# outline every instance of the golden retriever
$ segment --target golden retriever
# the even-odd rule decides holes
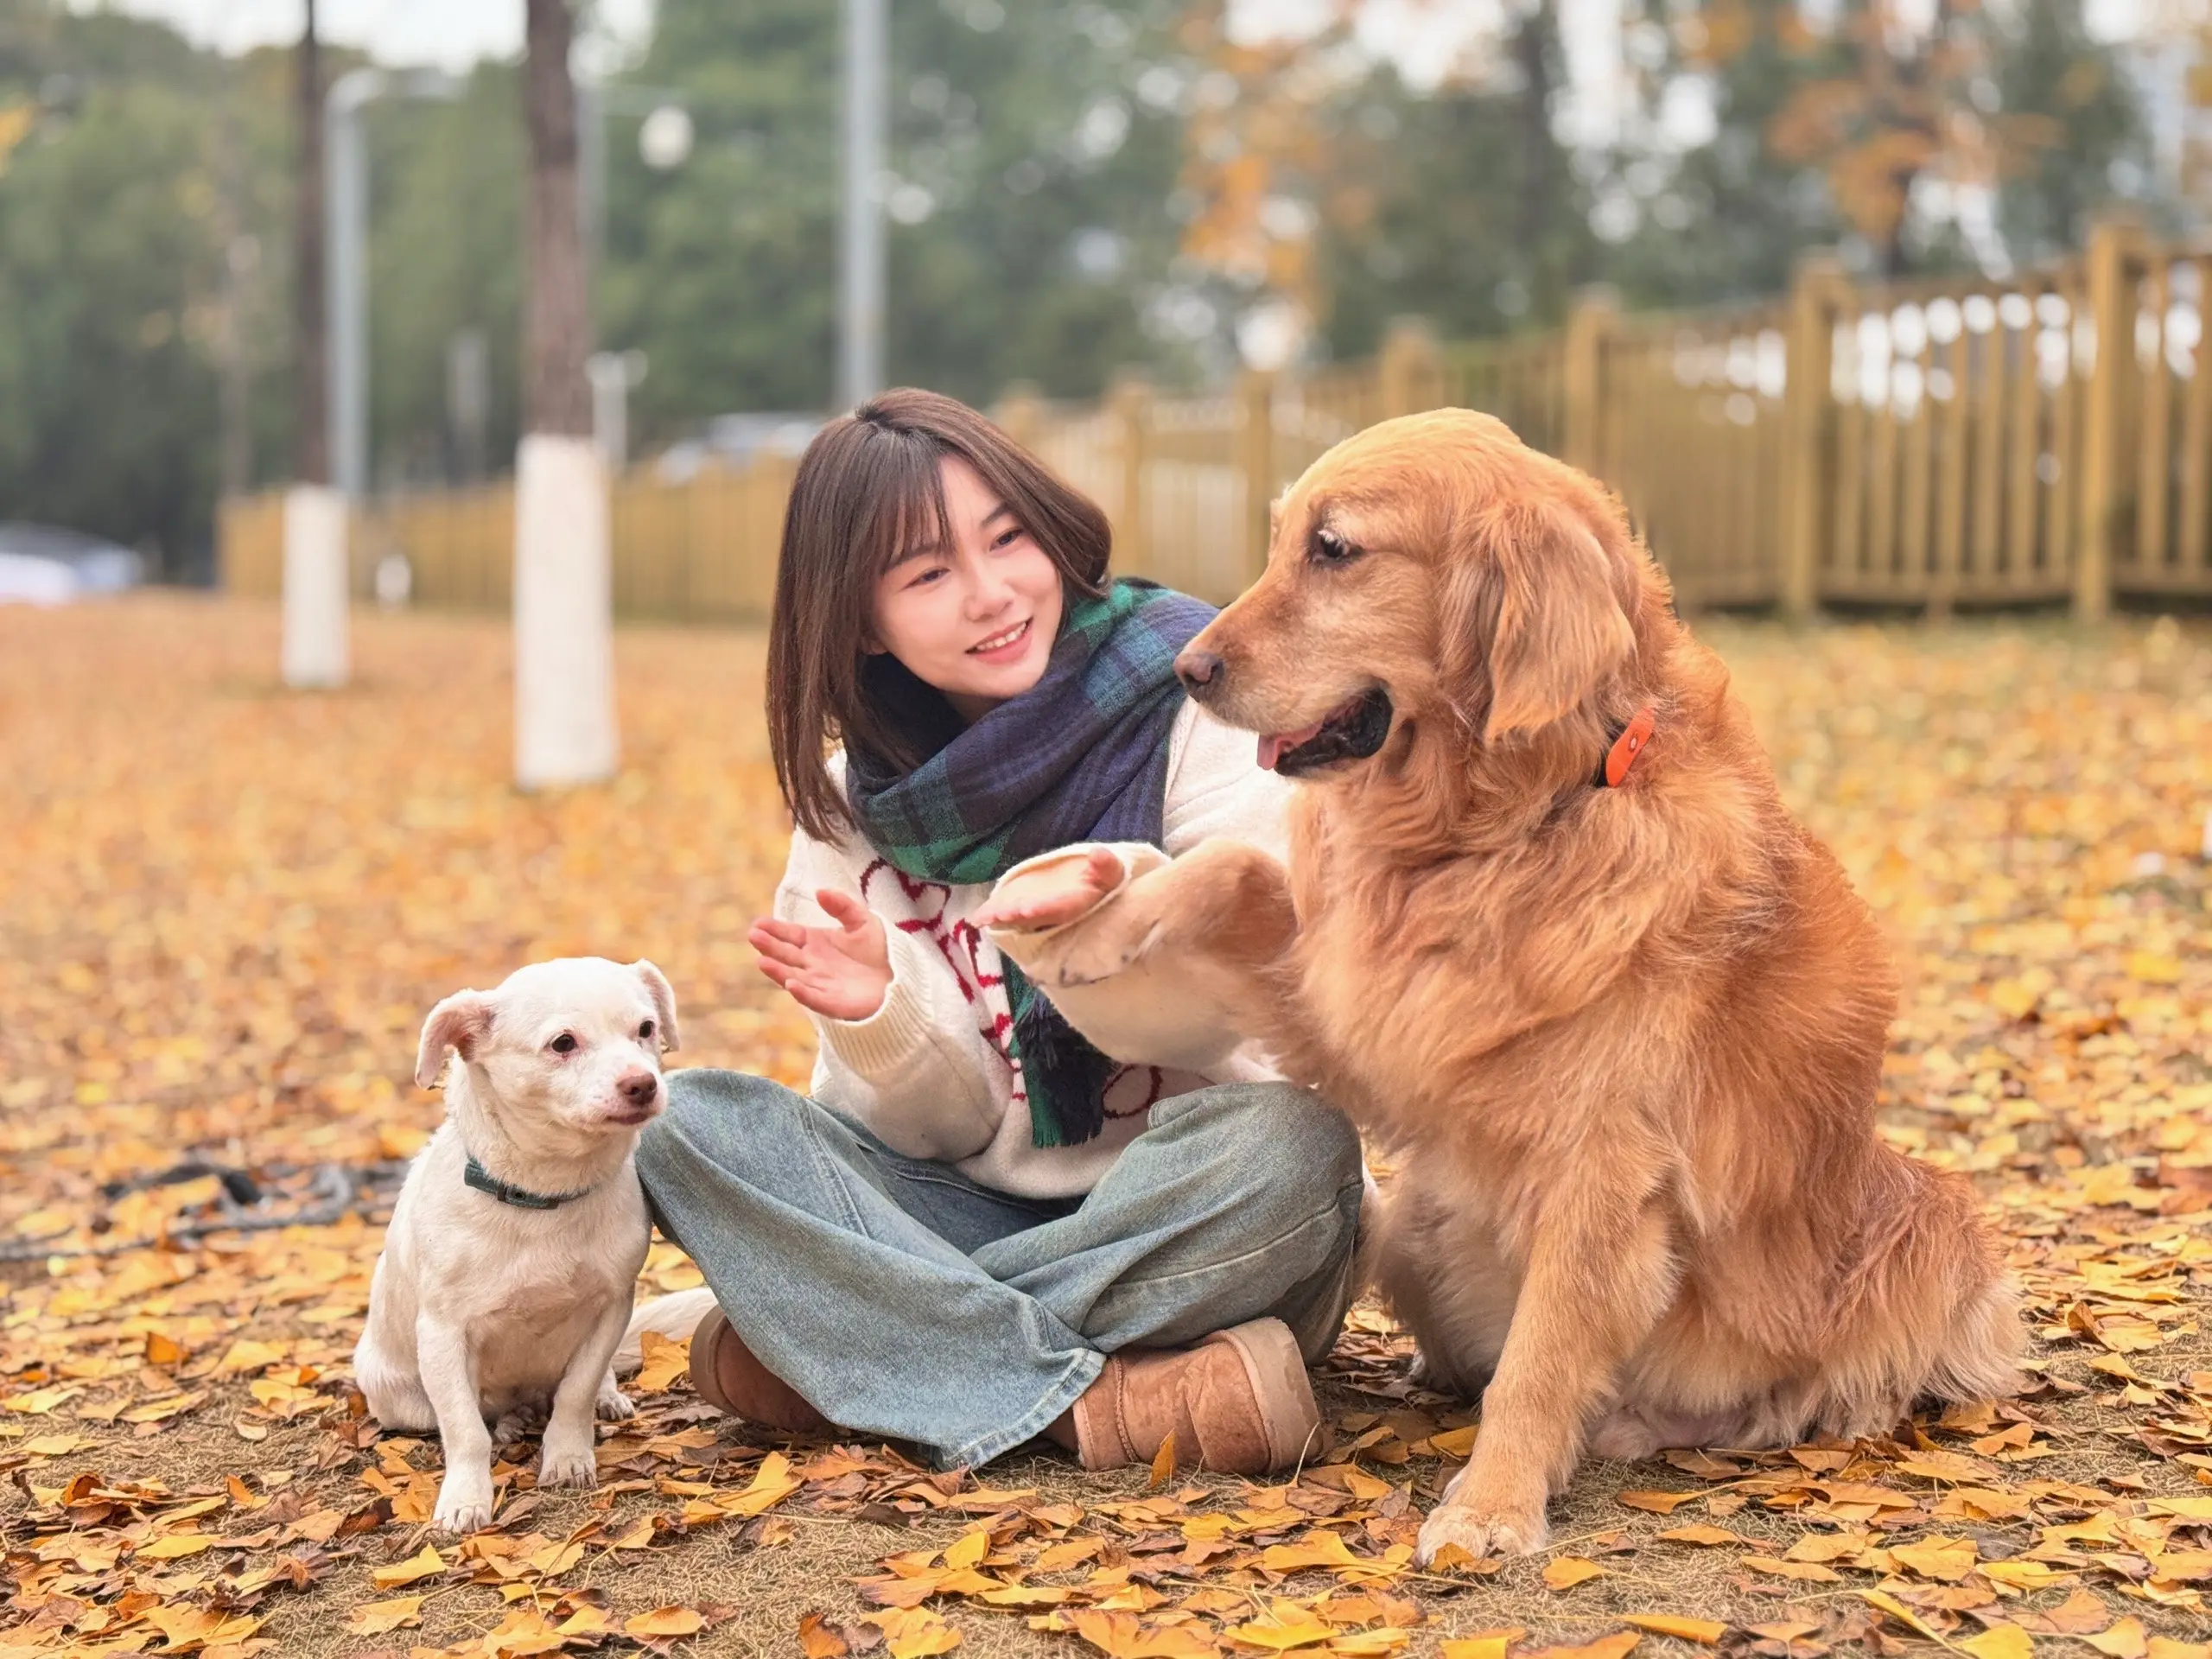
[[[1633,1459],[1669,1446],[1760,1446],[1889,1429],[1921,1399],[1980,1399],[2011,1385],[2020,1341],[2016,1296],[1967,1181],[1905,1158],[1876,1136],[1875,1096],[1896,986],[1873,919],[1831,854],[1791,819],[1724,667],[1674,616],[1668,583],[1603,487],[1481,415],[1449,410],[1382,423],[1324,454],[1280,501],[1264,575],[1188,645],[1179,664],[1192,695],[1219,718],[1257,733],[1261,761],[1300,779],[1287,871],[1255,849],[1216,842],[1137,876],[1096,906],[1000,905],[995,937],[1111,1053],[1116,971],[1147,958],[1240,990],[1239,1014],[1287,1069],[1350,1113],[1399,1169],[1383,1230],[1380,1278],[1437,1387],[1482,1395],[1473,1455],[1424,1525],[1419,1551],[1530,1552],[1546,1541],[1545,1508],[1583,1452]]]

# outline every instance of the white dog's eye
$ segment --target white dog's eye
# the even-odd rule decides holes
[[[564,1055],[572,1052],[577,1047],[577,1040],[572,1033],[564,1032],[553,1039],[549,1046],[553,1052]]]
[[[641,1024],[638,1034],[639,1040],[649,1040],[652,1039],[656,1029],[654,1020],[647,1020]]]

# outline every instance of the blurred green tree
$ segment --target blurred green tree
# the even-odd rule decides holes
[[[2082,0],[2024,0],[2000,37],[1993,80],[1991,120],[2001,144],[1999,223],[2008,249],[2019,263],[2050,258],[2083,245],[2091,216],[2118,196],[2142,196],[2152,176],[2146,127],[2137,90],[2110,46],[2089,35]]]
[[[467,78],[455,100],[376,105],[371,118],[372,227],[369,250],[373,452],[378,480],[441,481],[462,475],[462,435],[456,428],[448,395],[448,359],[458,334],[479,333],[486,355],[485,453],[503,471],[519,438],[522,212],[527,171],[518,69],[510,64],[483,64]]]
[[[147,548],[158,569],[180,570],[205,546],[213,490],[215,390],[207,347],[214,289],[214,183],[207,152],[205,68],[168,33],[113,18],[45,20],[12,11],[0,60],[0,103],[31,112],[0,166],[0,516],[68,524]],[[96,22],[83,31],[54,23]]]
[[[893,8],[890,79],[894,107],[886,198],[889,227],[888,374],[982,401],[1019,378],[1066,393],[1095,390],[1116,364],[1155,354],[1142,329],[1144,297],[1173,262],[1177,233],[1164,209],[1180,161],[1170,6],[1155,0],[1059,6],[1007,6],[996,0],[923,0]],[[667,0],[649,50],[627,80],[683,95],[699,137],[682,167],[657,174],[636,153],[633,124],[619,123],[609,145],[608,251],[601,289],[606,340],[647,352],[651,373],[638,398],[645,429],[665,435],[724,410],[819,408],[830,398],[836,298],[839,11],[818,0],[763,0],[736,12],[707,0]]]
[[[1409,88],[1395,66],[1382,65],[1334,101],[1320,288],[1326,296],[1326,338],[1334,357],[1372,351],[1393,316],[1420,315],[1446,337],[1502,333],[1556,322],[1573,287],[1598,274],[1601,248],[1589,225],[1590,194],[1554,128],[1554,113],[1566,80],[1554,0],[1542,0],[1520,12],[1484,59],[1424,92]]]

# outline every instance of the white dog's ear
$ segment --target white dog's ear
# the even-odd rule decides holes
[[[489,998],[474,990],[462,990],[446,998],[435,1007],[425,1023],[421,1036],[415,1075],[417,1086],[426,1089],[435,1087],[449,1049],[458,1052],[465,1062],[473,1058],[476,1046],[490,1031],[494,1013]]]
[[[1616,557],[1588,526],[1554,504],[1545,503],[1532,511],[1510,509],[1495,515],[1490,531],[1491,556],[1499,585],[1495,625],[1486,649],[1491,697],[1483,741],[1491,743],[1505,734],[1546,726],[1577,709],[1633,651],[1635,637],[1616,576]]]
[[[662,1048],[668,1052],[677,1051],[680,1046],[678,1027],[674,996],[668,980],[651,960],[640,959],[631,965],[645,986],[657,1011]]]

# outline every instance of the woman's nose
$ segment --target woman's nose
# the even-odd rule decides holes
[[[1014,597],[1014,589],[1006,573],[998,568],[995,561],[977,559],[971,562],[969,579],[967,585],[968,607],[971,615],[978,619],[987,618],[1005,608]]]

